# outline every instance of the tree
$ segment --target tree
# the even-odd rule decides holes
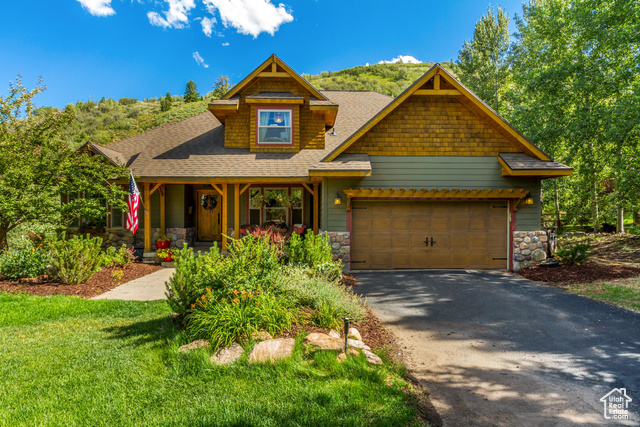
[[[634,0],[617,0],[614,8],[606,0],[593,0],[578,2],[567,0],[548,0],[525,4],[523,18],[517,18],[518,40],[513,49],[513,73],[522,103],[514,109],[514,122],[537,142],[551,155],[574,166],[576,173],[571,179],[565,180],[564,203],[576,218],[590,215],[595,232],[603,221],[617,221],[619,231],[623,231],[624,206],[638,209],[637,189],[640,183],[637,172],[640,162],[638,151],[640,111],[638,94],[640,87],[637,71],[640,66],[640,58],[633,44],[629,43],[639,32],[640,5]]]
[[[212,99],[219,99],[230,90],[232,86],[228,77],[229,76],[220,76],[216,81],[213,87],[214,88],[211,93]]]
[[[126,168],[114,166],[99,156],[94,156],[86,150],[80,152],[73,150],[68,142],[60,137],[60,131],[74,120],[74,108],[67,108],[63,111],[56,109],[41,109],[36,115],[33,98],[45,89],[40,79],[36,87],[31,92],[23,87],[20,76],[15,83],[10,83],[8,96],[0,96],[0,250],[7,250],[7,234],[19,225],[33,223],[48,224],[63,227],[68,224],[67,218],[97,218],[106,216],[105,201],[125,209],[125,192],[118,186],[109,184],[108,177],[127,176]],[[80,193],[89,194],[96,197],[77,199],[67,204],[60,203],[63,195]]]
[[[197,91],[197,88],[196,83],[192,80],[191,80],[187,82],[184,95],[184,99],[186,103],[198,101],[200,99],[200,95]]]
[[[498,6],[495,13],[490,7],[487,12],[476,24],[473,39],[465,42],[459,53],[456,63],[458,73],[462,82],[495,110],[501,113],[505,108],[502,95],[508,85],[510,73],[509,68],[508,54],[510,43],[510,39],[508,27],[508,15]]]
[[[169,111],[172,107],[172,98],[169,92],[168,91],[166,95],[164,98],[160,98],[160,103],[161,111],[164,112]]]

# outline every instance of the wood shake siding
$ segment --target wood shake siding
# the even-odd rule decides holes
[[[309,107],[309,92],[291,78],[258,78],[254,83],[241,93],[237,114],[227,117],[225,125],[225,148],[248,148],[253,152],[296,152],[302,149],[324,149],[325,139],[325,132],[324,117],[320,114],[313,114]],[[256,133],[255,127],[256,121],[254,105],[247,104],[245,97],[251,95],[255,95],[263,92],[289,92],[304,98],[304,104],[294,107],[294,145],[290,147],[273,147],[263,146],[257,147],[255,143]],[[273,104],[274,109],[285,104]]]
[[[375,126],[357,142],[346,150],[347,153],[366,153],[373,156],[383,155],[388,156],[496,156],[501,152],[515,152],[519,151],[498,131],[455,98],[447,96],[412,96]]]

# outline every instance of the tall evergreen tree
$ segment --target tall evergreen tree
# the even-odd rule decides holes
[[[507,88],[509,80],[509,71],[508,54],[510,43],[510,39],[508,27],[508,15],[498,6],[494,12],[490,7],[487,12],[476,24],[473,39],[465,42],[459,53],[456,63],[459,76],[463,83],[494,109],[500,113],[504,113],[505,105],[503,94]]]
[[[220,76],[216,81],[213,87],[214,88],[211,94],[214,100],[220,98],[231,89],[232,86],[228,77],[229,76]]]
[[[200,98],[200,94],[198,93],[196,83],[192,80],[191,80],[187,82],[185,90],[184,97],[185,102],[194,102],[199,100]]]
[[[170,91],[168,91],[165,97],[160,99],[160,103],[161,111],[164,112],[169,111],[172,107],[172,98],[169,92]]]

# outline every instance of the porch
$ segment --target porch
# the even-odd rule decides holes
[[[143,235],[141,239],[144,243],[144,254],[154,251],[152,238],[154,231],[165,234],[179,229],[180,236],[179,243],[187,242],[197,250],[216,244],[225,252],[228,245],[228,239],[242,236],[247,227],[271,225],[286,229],[303,227],[317,234],[319,230],[321,186],[320,181],[312,181],[306,180],[262,180],[258,182],[247,180],[204,182],[150,182],[140,179],[138,183],[142,194],[143,209],[139,216],[140,226]]]

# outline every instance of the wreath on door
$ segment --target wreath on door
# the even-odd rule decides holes
[[[202,197],[201,204],[203,208],[210,211],[214,210],[217,206],[217,196],[209,195],[203,195]]]

